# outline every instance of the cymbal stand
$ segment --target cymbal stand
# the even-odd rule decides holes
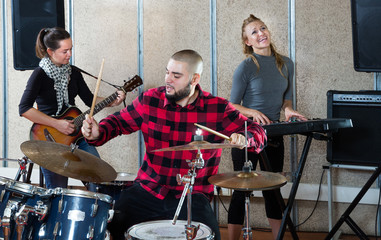
[[[195,179],[197,175],[195,171],[198,168],[204,168],[204,161],[200,149],[199,149],[195,160],[189,161],[188,159],[187,161],[190,167],[188,174],[183,176],[182,178],[180,174],[177,175],[177,181],[179,185],[185,183],[184,189],[177,208],[175,215],[171,224],[175,225],[184,201],[185,195],[187,195],[187,225],[185,226],[186,232],[186,239],[189,240],[193,239],[197,236],[197,232],[200,226],[201,225],[195,226],[191,224],[192,217],[191,212],[192,200],[191,195],[193,190],[193,186]]]
[[[251,192],[247,191],[246,193],[245,191],[245,217],[244,226],[242,230],[243,230],[243,239],[246,240],[252,240],[252,235],[251,228],[249,224],[249,220],[250,204],[250,198]]]
[[[23,179],[23,182],[28,183],[30,183],[30,178],[33,166],[33,163],[25,156],[20,159],[18,159],[19,168],[16,174],[16,176],[14,180],[19,181],[19,180],[22,175]],[[29,162],[29,166],[28,170],[26,170],[26,166]]]
[[[246,191],[245,194],[245,217],[244,226],[242,230],[243,232],[243,239],[246,240],[252,240],[252,234],[251,229],[249,224],[250,202],[250,197],[251,193],[250,191]],[[247,147],[248,143],[247,142],[247,123],[245,120],[245,162],[243,167],[243,171],[246,172],[251,172],[253,166],[251,161],[248,160],[248,156]]]

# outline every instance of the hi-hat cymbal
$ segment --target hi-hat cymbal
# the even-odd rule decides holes
[[[245,172],[241,171],[243,172],[239,172],[223,173],[219,174],[209,177],[208,181],[212,184],[220,187],[237,190],[243,191],[247,191],[268,190],[279,188],[287,183],[287,179],[282,175],[278,173],[269,172],[263,171],[257,171]]]
[[[117,174],[113,167],[99,158],[89,153],[79,149],[74,149],[73,152],[71,147],[67,145],[61,144],[55,142],[31,140],[22,143],[20,147],[22,151],[31,161],[40,165],[40,166],[58,174],[68,177],[90,182],[105,182],[114,180],[117,176]]]
[[[206,141],[194,141],[190,143],[189,144],[176,146],[166,148],[158,149],[151,152],[168,151],[180,151],[189,150],[208,149],[237,148],[243,148],[244,146],[245,145],[219,143],[210,143]]]

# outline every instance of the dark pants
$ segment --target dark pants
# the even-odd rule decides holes
[[[284,152],[284,148],[283,137],[282,136],[278,137],[274,137],[268,138],[268,145],[265,149],[268,158],[273,172],[282,172],[283,168]],[[228,224],[238,224],[242,225],[244,221],[245,209],[245,192],[235,190],[233,193],[228,212]],[[262,191],[265,202],[266,216],[273,219],[282,219],[282,211],[277,198],[274,191],[280,191],[280,189],[263,191]],[[242,171],[243,166],[245,161],[245,150],[233,148],[231,152],[233,161],[234,171]],[[253,164],[255,170],[257,163],[260,158],[259,154],[255,154],[254,152],[248,152],[248,158]],[[265,170],[263,162],[259,161],[260,166],[261,170]]]
[[[142,188],[139,183],[134,183],[134,185],[122,191],[119,199],[115,204],[115,213],[113,219],[108,225],[108,229],[114,240],[125,240],[124,235],[130,227],[139,223],[155,220],[172,220],[174,216],[180,199],[176,199],[174,194],[170,192],[163,200],[157,198]],[[221,239],[218,224],[208,198],[202,194],[192,194],[192,221],[200,222],[211,228],[217,240]],[[185,198],[178,218],[180,220],[187,220],[187,198]]]

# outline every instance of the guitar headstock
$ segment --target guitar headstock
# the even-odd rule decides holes
[[[135,75],[132,79],[128,80],[123,86],[122,88],[126,91],[124,92],[130,92],[136,88],[142,85],[143,83],[142,79],[137,75]]]

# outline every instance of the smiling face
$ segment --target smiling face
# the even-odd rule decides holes
[[[271,41],[271,35],[267,27],[262,21],[258,20],[250,23],[244,28],[244,33],[245,41],[246,45],[252,47],[253,51],[258,54],[263,55],[270,55],[271,53],[270,45]]]
[[[60,47],[58,49],[54,50],[48,48],[48,53],[51,60],[54,64],[58,66],[62,66],[64,64],[68,64],[72,55],[72,42],[71,38],[70,38],[59,41],[59,43]]]

